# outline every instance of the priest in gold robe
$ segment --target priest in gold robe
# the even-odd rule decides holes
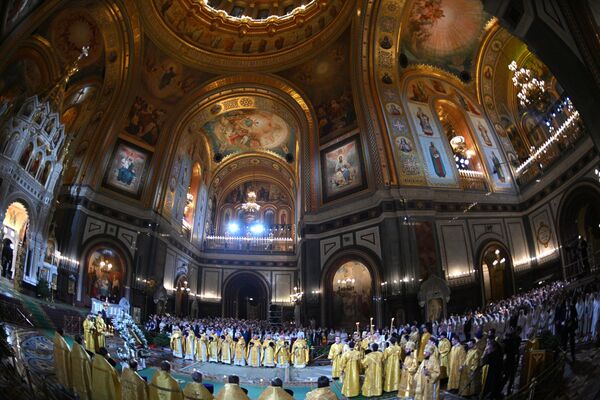
[[[342,374],[342,394],[346,397],[352,397],[360,395],[360,372],[362,355],[360,351],[355,349],[355,342],[350,342],[348,346],[350,350],[343,354],[341,362]]]
[[[384,381],[383,388],[384,392],[390,392],[397,391],[400,379],[401,370],[400,367],[401,364],[400,357],[402,350],[397,343],[397,339],[395,337],[391,337],[389,341],[390,342],[390,346],[386,348],[383,354],[384,368]]]
[[[459,395],[463,397],[469,397],[476,394],[476,387],[480,386],[481,378],[479,363],[481,355],[475,345],[475,341],[471,338],[467,343],[468,350],[464,362],[460,368]]]
[[[307,393],[306,400],[338,400],[337,396],[330,388],[330,384],[329,379],[325,376],[320,376],[317,381],[317,388]]]
[[[220,340],[216,333],[214,333],[209,336],[208,351],[209,362],[213,362],[218,363],[219,361],[220,344]]]
[[[461,368],[464,363],[466,356],[466,352],[464,346],[460,342],[458,337],[455,333],[452,337],[452,348],[450,352],[448,363],[448,375],[447,390],[458,390],[461,372]]]
[[[92,314],[89,314],[83,323],[83,328],[85,344],[85,348],[92,353],[95,353],[98,349],[95,336],[95,320]]]
[[[422,328],[422,333],[420,339],[420,343],[418,351],[418,360],[419,362],[423,361],[425,348],[429,342],[431,335],[426,325],[422,325],[421,330]]]
[[[134,360],[129,360],[129,368],[124,368],[121,377],[122,400],[148,400],[149,396],[147,382],[137,373],[138,367],[138,363]]]
[[[104,356],[97,354],[92,363],[92,397],[95,399],[121,400],[122,391],[119,377],[116,371]]]
[[[424,350],[424,359],[421,363],[415,375],[415,400],[433,400],[437,399],[438,390],[439,386],[438,383],[440,371],[439,363],[438,359],[434,356],[435,349],[433,344],[429,343]]]
[[[275,356],[276,364],[278,368],[286,368],[290,366],[290,355],[289,342],[289,338],[284,338],[282,335],[278,340],[276,344]]]
[[[293,343],[291,353],[291,359],[292,363],[295,368],[304,368],[308,364],[309,358],[309,351],[307,343],[302,332],[300,332],[295,342]]]
[[[418,360],[414,350],[416,346],[414,342],[408,341],[405,346],[405,358],[402,367],[401,377],[399,385],[398,397],[402,399],[405,398],[410,398],[414,397],[415,389],[415,375],[419,366]]]
[[[271,335],[267,334],[265,339],[262,344],[262,353],[261,362],[264,367],[275,367],[275,343],[272,339]]]
[[[217,394],[215,397],[215,400],[250,400],[248,396],[244,392],[239,385],[239,377],[234,375],[228,376],[228,383],[225,384]]]
[[[77,335],[70,353],[71,375],[71,387],[74,392],[78,394],[81,400],[91,400],[91,393],[92,377],[91,373],[92,369],[92,365],[90,357],[83,345],[83,340],[81,336]]]
[[[185,338],[185,355],[184,359],[189,360],[194,360],[195,356],[195,347],[196,341],[194,331],[190,328],[189,328],[185,331],[187,331],[187,335]]]
[[[56,376],[59,383],[66,388],[71,388],[71,372],[70,351],[69,347],[64,338],[62,329],[60,329],[55,332],[53,342],[54,343],[53,350],[53,354]]]
[[[196,353],[196,361],[207,362],[208,362],[208,339],[205,333],[201,333],[200,337],[196,339],[195,351]]]
[[[177,358],[183,358],[183,343],[182,332],[178,326],[174,326],[172,329],[172,332],[170,340],[170,347],[173,353],[173,356]]]
[[[221,363],[228,364],[232,363],[234,344],[231,336],[228,334],[224,336],[221,336],[220,349],[220,359]]]
[[[369,353],[362,359],[361,364],[365,372],[365,376],[362,388],[362,395],[365,397],[381,396],[383,392],[383,353],[379,351],[379,347],[377,343],[371,343],[371,352]]]
[[[183,391],[184,398],[187,400],[212,400],[213,396],[205,386],[202,382],[202,374],[198,371],[194,371],[192,374],[192,382],[188,383],[185,387]]]
[[[332,371],[331,375],[333,379],[338,379],[341,375],[341,359],[343,351],[344,346],[341,342],[341,338],[338,336],[335,337],[335,342],[331,345],[330,350],[328,354],[328,359],[332,361]]]
[[[255,367],[261,367],[261,362],[262,344],[258,336],[259,335],[254,335],[252,340],[248,344],[246,356],[248,366]]]
[[[411,331],[409,335],[409,341],[413,342],[416,345],[414,346],[419,346],[420,342],[420,337],[419,330],[417,326],[413,325],[411,328]],[[419,354],[415,354],[416,357]]]
[[[237,341],[235,343],[234,358],[233,356],[234,365],[241,366],[246,366],[246,345],[244,337],[237,331],[236,336]]]
[[[179,385],[175,379],[170,375],[171,364],[167,361],[162,361],[160,365],[160,370],[155,373],[149,386],[149,400],[183,400],[183,394]]]
[[[283,384],[281,378],[275,378],[271,381],[271,385],[263,390],[263,391],[258,398],[258,400],[294,400],[292,396],[284,390],[282,386]]]
[[[438,347],[440,366],[440,380],[446,379],[448,376],[449,356],[452,346],[445,333],[441,333]]]
[[[96,352],[102,347],[106,347],[105,336],[107,332],[107,326],[101,313],[98,313],[95,320],[95,331],[96,345],[97,347]]]

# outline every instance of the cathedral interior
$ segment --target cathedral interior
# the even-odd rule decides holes
[[[137,322],[152,314],[288,320],[301,324],[351,328],[358,322],[432,320],[473,309],[556,280],[575,281],[600,270],[600,6],[597,1],[394,0],[8,0],[0,6],[0,200],[2,278],[17,290],[34,295],[42,284],[51,289],[53,300],[88,309],[97,301],[115,303],[126,298]]]

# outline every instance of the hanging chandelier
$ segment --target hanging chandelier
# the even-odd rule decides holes
[[[256,203],[257,196],[255,191],[253,190],[249,190],[247,194],[247,201],[241,205],[241,209],[247,213],[255,213],[260,210],[260,205]]]
[[[526,107],[533,105],[538,105],[544,101],[545,91],[545,81],[537,78],[533,75],[531,70],[523,67],[519,68],[514,60],[508,65],[508,69],[514,73],[512,80],[514,87],[518,89],[517,97],[521,106]]]

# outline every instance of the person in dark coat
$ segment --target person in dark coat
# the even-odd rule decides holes
[[[488,365],[488,371],[481,397],[483,399],[489,399],[494,400],[502,398],[502,370],[503,356],[501,347],[495,339],[490,336],[487,340],[487,344],[481,361],[481,365]]]
[[[508,384],[506,394],[508,395],[511,393],[517,371],[519,360],[519,355],[521,340],[521,328],[517,326],[515,330],[511,327],[507,332],[503,340],[503,344],[505,357],[504,364],[504,379]]]

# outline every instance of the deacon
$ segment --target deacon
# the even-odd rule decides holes
[[[170,347],[173,353],[173,356],[177,358],[183,358],[183,349],[182,334],[180,328],[177,326],[173,326],[170,341]]]
[[[400,372],[401,374],[400,366],[401,362],[400,359],[400,355],[402,351],[401,347],[397,345],[397,341],[396,337],[391,337],[389,341],[390,342],[390,346],[386,348],[383,354],[384,366],[384,383],[383,388],[384,392],[388,392],[397,391],[400,379]]]
[[[220,355],[221,363],[227,364],[231,364],[232,358],[232,349],[234,348],[234,344],[232,339],[230,335],[228,333],[226,336],[222,336],[221,344],[220,349]]]
[[[360,395],[360,365],[362,357],[361,352],[355,349],[355,343],[351,341],[348,345],[350,350],[343,354],[341,362],[342,376],[342,394],[346,397],[352,397]]]
[[[261,343],[258,335],[254,335],[252,340],[249,342],[246,356],[248,365],[252,367],[261,367]]]
[[[95,320],[95,327],[96,347],[97,345],[96,352],[99,348],[103,347],[106,347],[105,338],[107,327],[101,313],[99,312]]]
[[[183,391],[184,398],[187,400],[212,400],[213,396],[205,386],[202,382],[202,374],[195,370],[192,374],[192,382],[188,383],[185,387]]]
[[[414,352],[416,346],[414,342],[408,341],[405,346],[405,358],[402,367],[402,372],[399,386],[398,397],[403,398],[410,398],[414,397],[415,389],[415,375],[419,366],[417,356]]]
[[[280,337],[276,345],[275,355],[276,363],[278,368],[286,368],[290,366],[290,361],[289,342],[282,337]]]
[[[331,390],[329,386],[330,384],[329,379],[325,376],[319,376],[317,383],[317,388],[307,393],[306,400],[339,400],[335,393]]]
[[[71,374],[71,387],[74,392],[78,394],[81,400],[91,400],[91,388],[92,382],[91,365],[92,365],[90,357],[88,353],[83,346],[83,340],[81,336],[77,335],[70,354]]]
[[[234,365],[239,366],[246,366],[246,346],[244,337],[238,332],[236,334],[237,342],[235,342],[234,361]]]
[[[479,362],[481,356],[478,349],[475,346],[475,340],[471,338],[468,340],[467,345],[468,349],[464,363],[460,368],[459,395],[463,397],[468,397],[476,394],[476,387],[480,386],[481,378],[480,373]]]
[[[446,379],[448,376],[449,358],[449,354],[451,350],[452,346],[451,342],[447,339],[445,331],[441,333],[438,348],[440,360],[440,380]]]
[[[309,360],[309,351],[307,343],[304,337],[304,333],[300,331],[296,340],[292,346],[291,355],[291,360],[295,368],[304,368],[307,364]]]
[[[84,338],[85,342],[85,346],[86,350],[87,350],[93,354],[97,351],[98,347],[96,342],[95,333],[95,321],[93,315],[89,314],[83,323]]]
[[[267,387],[261,394],[257,400],[294,400],[292,396],[285,391],[282,387],[283,383],[280,378],[274,378],[271,382],[271,386]]]
[[[170,375],[171,364],[167,361],[162,361],[160,365],[160,370],[155,373],[149,386],[149,400],[183,400],[183,395],[180,387],[176,380]]]
[[[362,388],[362,395],[368,397],[381,396],[383,391],[383,353],[379,351],[379,347],[377,343],[371,343],[371,352],[367,354],[361,362],[362,367],[364,368],[365,376]]]
[[[148,386],[146,382],[137,372],[138,368],[138,364],[136,360],[129,360],[129,368],[124,368],[121,377],[122,396],[122,400],[148,400],[149,396],[148,391]]]
[[[262,349],[263,349],[261,361],[264,367],[275,367],[275,342],[271,339],[271,335],[267,334],[265,339],[262,345]]]
[[[429,343],[424,350],[424,359],[421,363],[415,375],[415,400],[432,400],[437,399],[438,389],[438,382],[440,371],[439,363],[436,357],[434,356],[435,348],[433,344]]]
[[[199,338],[196,339],[196,344],[195,348],[196,352],[196,359],[197,361],[206,362],[208,361],[208,341],[207,337],[205,333],[202,333]]]
[[[185,355],[184,359],[189,360],[194,360],[195,352],[195,343],[196,341],[194,331],[189,327],[186,329],[187,335],[185,339]]]
[[[213,362],[218,363],[219,361],[219,356],[220,344],[218,336],[214,333],[209,336],[208,353],[209,358],[209,362]]]
[[[224,384],[223,388],[217,393],[215,400],[250,400],[249,398],[242,389],[239,385],[239,377],[231,374],[228,378],[228,383]]]
[[[426,325],[422,325],[421,329],[422,333],[420,339],[420,343],[418,351],[418,360],[419,362],[423,361],[425,348],[429,342],[431,335]]]
[[[70,349],[64,338],[62,329],[59,329],[55,332],[53,341],[54,343],[53,352],[56,376],[59,383],[66,388],[71,388],[71,384],[70,380],[71,376]]]
[[[451,391],[459,389],[459,385],[461,372],[461,368],[464,363],[466,356],[466,352],[457,335],[453,333],[452,338],[452,347],[449,358],[448,367],[448,375],[447,390]]]
[[[97,353],[92,363],[92,391],[94,399],[120,400],[122,391],[119,377],[116,371],[105,356]],[[108,352],[107,355],[109,357]]]
[[[335,343],[331,345],[330,350],[328,355],[328,359],[332,361],[332,373],[331,375],[334,380],[338,379],[341,375],[341,359],[343,351],[344,346],[341,342],[340,336],[335,336]]]

